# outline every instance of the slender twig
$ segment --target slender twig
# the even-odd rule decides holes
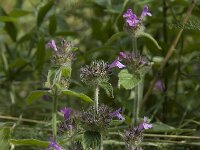
[[[19,120],[25,122],[33,123],[42,124],[47,124],[47,122],[35,120],[23,118],[19,118],[10,116],[4,116],[0,115],[0,119],[14,120],[18,121]]]
[[[173,42],[168,51],[168,52],[165,57],[162,64],[161,65],[158,72],[159,75],[162,75],[164,68],[174,52],[181,35],[184,29],[184,27],[188,20],[190,16],[195,5],[195,2],[197,1],[193,0],[187,11],[186,15],[183,19],[182,24],[183,24],[183,28],[180,29],[177,34]],[[146,93],[145,95],[141,106],[146,102],[148,98],[151,93],[155,83],[156,83],[156,81],[158,78],[158,76],[155,76],[153,80],[152,80],[147,92]]]

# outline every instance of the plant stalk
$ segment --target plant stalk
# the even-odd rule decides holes
[[[95,111],[98,115],[98,105],[99,101],[98,103],[99,99],[99,86],[97,85],[95,89],[94,97],[95,103]]]
[[[101,132],[101,141],[100,150],[103,150],[103,134]]]
[[[137,97],[138,95],[137,108],[137,118],[139,118],[140,112],[140,105],[143,98],[143,93],[144,85],[144,81],[145,75],[140,75],[141,81],[139,83],[137,88],[138,92]]]
[[[56,89],[54,94],[53,95],[53,104],[52,111],[53,109],[52,116],[52,123],[53,137],[54,141],[56,141],[57,131],[57,122],[56,124],[57,120],[57,89]]]
[[[133,116],[132,121],[133,119],[133,125],[136,126],[137,124],[139,112],[138,107],[137,107],[139,102],[138,101],[138,86],[136,86],[134,90],[135,92],[135,99],[133,103]],[[132,44],[133,52],[136,52],[137,50],[137,40],[136,36],[132,36]]]

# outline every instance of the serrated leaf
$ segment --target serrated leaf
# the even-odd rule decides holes
[[[124,32],[117,32],[119,33],[115,33],[115,34],[110,37],[112,38],[109,38],[107,42],[105,44],[106,46],[111,44],[115,41],[124,36],[128,34]]]
[[[36,146],[46,148],[48,146],[49,142],[45,141],[43,141],[35,139],[18,139],[20,140],[14,139],[10,139],[9,142],[14,145],[17,146],[27,146],[31,145],[32,146]]]
[[[157,42],[150,34],[143,32],[142,32],[137,36],[141,37],[145,37],[151,40],[160,51],[161,49],[161,48]]]
[[[41,7],[38,13],[37,20],[37,26],[39,27],[42,23],[44,19],[44,18],[53,5],[54,4],[54,0],[52,0],[45,5],[46,6]]]
[[[41,97],[45,95],[49,95],[50,94],[49,91],[41,90],[36,90],[38,91],[34,91],[30,93],[30,94],[26,99],[27,103],[30,104],[34,101],[39,99]]]
[[[113,88],[111,84],[107,82],[102,82],[104,83],[100,83],[100,87],[103,88],[108,96],[114,98],[113,92]]]
[[[53,35],[56,31],[57,25],[56,16],[54,15],[52,15],[49,20],[49,31],[50,35]]]
[[[97,148],[98,150],[101,145],[101,134],[98,132],[90,131],[86,131],[83,135],[83,143],[84,149],[91,149],[91,148],[95,150],[96,150]]]
[[[140,79],[139,77],[133,74],[130,74],[127,69],[124,69],[120,71],[118,75],[119,79],[119,81],[118,81],[120,85],[121,85],[126,89],[131,89],[133,88],[139,83]]]
[[[90,102],[93,103],[93,100],[89,97],[86,95],[82,93],[78,93],[74,91],[70,90],[63,90],[62,92],[63,94],[77,97],[82,100],[86,102]]]

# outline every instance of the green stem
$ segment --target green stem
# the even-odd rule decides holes
[[[55,90],[55,93],[53,95],[53,106],[52,111],[53,109],[52,116],[52,122],[53,136],[54,141],[56,141],[57,131],[57,122],[56,124],[57,120],[57,90]]]
[[[138,118],[138,113],[139,115],[138,111],[138,107],[137,109],[138,103],[138,94],[137,90],[138,92],[138,87],[136,86],[134,90],[135,92],[135,99],[133,105],[133,116],[132,121],[133,119],[133,125],[136,126],[137,124]],[[132,44],[133,52],[136,52],[137,50],[137,38],[134,36],[132,36]]]
[[[98,115],[98,108],[99,94],[99,86],[97,85],[95,89],[94,97],[95,103],[95,111]]]
[[[101,143],[100,150],[103,150],[103,134],[101,132]]]
[[[138,92],[137,97],[138,95],[137,101],[138,99],[137,104],[137,115],[136,113],[137,117],[138,118],[139,118],[140,110],[140,104],[143,98],[143,94],[144,84],[144,77],[146,76],[142,75],[140,76],[141,80],[139,83],[137,88]]]

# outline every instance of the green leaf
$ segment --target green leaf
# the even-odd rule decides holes
[[[8,16],[0,16],[0,22],[15,22],[16,20],[16,18]]]
[[[142,31],[139,35],[139,37],[145,37],[151,40],[160,51],[161,49],[161,48],[157,42],[150,34],[143,32]]]
[[[34,146],[46,148],[48,146],[49,142],[45,141],[38,140],[34,139],[18,139],[20,140],[14,139],[10,139],[9,142],[14,145],[17,146],[30,146],[28,145]]]
[[[49,95],[50,94],[49,91],[42,90],[39,90],[35,91],[31,92],[31,93],[26,99],[26,100],[28,103],[29,104],[30,104],[34,101],[45,95]]]
[[[38,44],[37,48],[36,57],[36,67],[37,69],[41,69],[43,65],[43,64],[45,61],[45,45],[44,38],[41,38],[41,39]]]
[[[9,13],[9,16],[16,17],[20,17],[25,16],[31,13],[28,11],[17,9],[13,10]]]
[[[54,0],[51,0],[51,1],[41,8],[40,9],[38,13],[37,20],[37,26],[39,27],[42,23],[44,19],[44,18],[53,5],[54,4]]]
[[[78,93],[74,91],[70,90],[63,90],[62,92],[63,94],[77,97],[86,102],[90,102],[93,103],[93,100],[89,97],[86,95],[82,93]]]
[[[5,30],[14,42],[15,40],[16,42],[17,36],[17,29],[15,25],[13,24],[15,23],[10,22],[6,22],[6,24],[4,28]]]
[[[86,150],[92,149],[96,150],[99,149],[100,145],[101,147],[101,134],[99,132],[91,131],[86,131],[83,135],[83,145],[84,149],[88,149]]]
[[[62,71],[62,76],[67,78],[71,77],[71,72],[72,70],[71,66],[68,66],[64,67],[64,66],[60,68]]]
[[[108,96],[114,98],[113,92],[113,88],[111,84],[107,82],[102,82],[104,83],[100,83],[100,87],[103,88]]]
[[[120,85],[121,85],[126,89],[131,89],[135,87],[139,82],[140,81],[139,77],[133,74],[130,74],[127,69],[124,69],[120,71],[118,75],[119,79],[119,81],[118,81]]]
[[[0,146],[1,150],[8,150],[9,149],[9,145],[8,141],[10,137],[11,133],[11,128],[7,127],[3,127],[5,128],[1,128],[0,131]]]
[[[52,36],[56,31],[57,25],[56,17],[57,16],[53,15],[50,17],[49,24],[49,32]]]
[[[115,34],[110,37],[112,38],[109,38],[107,42],[106,41],[105,45],[109,45],[113,43],[113,42],[126,35],[128,34],[124,32],[117,32],[119,33],[115,33]]]

